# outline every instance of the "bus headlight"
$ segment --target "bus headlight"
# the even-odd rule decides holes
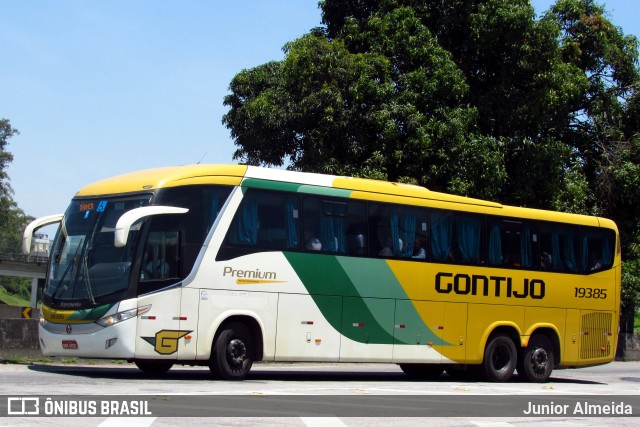
[[[145,306],[128,310],[104,317],[94,322],[100,325],[100,326],[107,327],[148,312],[151,308],[151,305]]]

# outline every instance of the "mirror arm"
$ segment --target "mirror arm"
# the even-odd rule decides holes
[[[183,214],[188,212],[188,209],[184,208],[167,206],[147,206],[145,207],[133,209],[123,214],[118,220],[115,228],[114,245],[117,247],[122,247],[126,246],[129,232],[131,227],[138,219],[149,216],[165,214]]]
[[[45,226],[61,222],[63,218],[63,214],[56,214],[43,217],[37,219],[28,224],[24,231],[23,235],[22,250],[25,255],[29,255],[31,251],[31,245],[34,232],[38,229]]]

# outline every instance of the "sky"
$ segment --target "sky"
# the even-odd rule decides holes
[[[282,47],[322,23],[316,0],[248,0],[235,2],[226,0],[91,0],[1,0],[0,52],[0,118],[8,119],[20,133],[10,139],[7,150],[15,156],[8,171],[16,203],[28,214],[36,217],[63,212],[73,195],[86,184],[115,175],[148,168],[199,163],[238,163],[231,158],[236,148],[228,130],[220,121],[228,109],[222,105],[231,80],[239,71],[284,58]],[[632,0],[603,0],[613,23],[622,28],[625,34],[640,35],[640,3]],[[549,0],[533,0],[534,8],[539,15],[555,2]]]

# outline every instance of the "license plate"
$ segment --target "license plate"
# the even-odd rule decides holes
[[[76,341],[74,340],[63,340],[62,343],[62,348],[65,349],[71,349],[75,350],[78,349],[78,345]]]

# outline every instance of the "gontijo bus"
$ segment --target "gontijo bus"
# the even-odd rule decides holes
[[[514,207],[486,201],[438,193],[413,185],[234,165],[197,165],[146,170],[107,179],[81,188],[64,214],[37,219],[25,229],[24,248],[28,252],[33,231],[46,224],[61,222],[52,247],[43,299],[39,338],[44,355],[128,359],[146,373],[164,373],[175,364],[206,365],[222,379],[245,379],[254,361],[396,362],[408,375],[429,376],[459,373],[461,368],[479,372],[491,381],[507,381],[515,373],[530,381],[547,381],[553,368],[590,366],[612,361],[616,346],[621,276],[620,241],[614,222],[601,218]]]

